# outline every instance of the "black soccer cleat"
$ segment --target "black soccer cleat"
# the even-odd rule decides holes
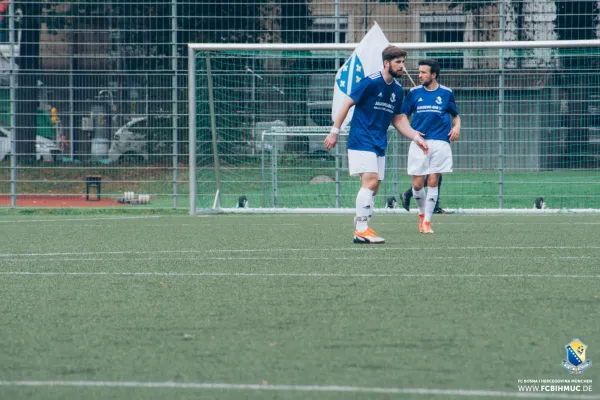
[[[410,197],[406,195],[406,192],[402,192],[400,196],[401,202],[403,207],[406,211],[410,211]]]

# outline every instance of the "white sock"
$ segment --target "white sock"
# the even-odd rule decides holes
[[[356,225],[356,229],[359,233],[365,231],[368,227],[368,222],[369,216],[372,212],[373,196],[373,191],[369,189],[365,188],[361,188],[358,193],[356,200],[356,216],[355,221]]]
[[[424,214],[425,212],[426,194],[424,189],[423,188],[418,191],[417,191],[413,188],[412,190],[413,194],[413,198],[417,204],[419,209],[419,214]]]
[[[374,196],[373,194],[370,205],[371,206],[370,211],[369,213],[367,222],[370,222],[373,216],[374,210]]]
[[[425,214],[424,221],[430,221],[438,198],[438,194],[439,192],[438,187],[428,187],[426,199]]]

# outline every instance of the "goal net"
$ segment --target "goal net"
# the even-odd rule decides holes
[[[435,58],[440,62],[442,69],[438,82],[453,89],[462,120],[461,140],[452,144],[455,172],[444,177],[440,195],[442,207],[453,210],[532,210],[537,197],[542,197],[549,209],[600,209],[600,41],[556,41],[552,42],[415,43],[399,45],[410,53],[405,66],[417,84],[418,59]],[[323,141],[330,128],[333,91],[337,71],[349,59],[356,44],[327,45],[220,45],[190,44],[189,49],[190,167],[190,213],[213,209],[235,211],[291,212],[295,211],[352,212],[360,181],[348,175],[345,131],[340,137],[340,144],[332,152],[325,149]],[[386,174],[376,199],[376,207],[395,212],[393,200],[410,187],[412,178],[405,173],[409,141],[392,129],[388,131],[389,147],[386,156]],[[407,92],[413,85],[405,75],[399,80]]]

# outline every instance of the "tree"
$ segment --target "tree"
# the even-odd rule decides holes
[[[121,100],[121,109],[126,108],[125,100],[130,98],[126,88],[134,86],[155,87],[162,85],[170,85],[170,79],[165,79],[165,71],[170,71],[172,57],[177,57],[179,70],[187,70],[187,42],[215,43],[307,42],[310,22],[307,0],[233,0],[222,2],[211,0],[179,1],[177,7],[177,54],[172,54],[171,33],[172,25],[171,12],[171,0],[139,0],[135,2],[86,0],[58,1],[45,0],[45,21],[50,32],[67,29],[82,32],[95,29],[91,24],[98,24],[98,30],[110,31],[109,58],[113,64],[109,66],[110,73],[101,74],[114,80],[114,87],[121,88],[115,96],[117,103]],[[148,82],[134,81],[147,75],[160,83],[153,85]],[[59,12],[58,4],[69,4],[70,10],[66,15]],[[82,85],[81,92],[90,85]],[[231,63],[232,68],[240,67]],[[238,79],[248,79],[245,75]],[[87,88],[87,96],[92,95]]]
[[[290,43],[307,41],[307,32],[310,22],[307,0],[280,0],[268,2],[257,0],[232,0],[225,2],[216,2],[212,0],[199,0],[195,1],[179,1],[177,7],[178,55],[185,57],[187,53],[186,45],[191,42],[204,43],[243,43],[274,42],[280,41]],[[119,56],[123,61],[121,67],[127,70],[157,69],[163,67],[168,68],[171,51],[171,1],[141,0],[134,2],[83,0],[62,1],[58,0],[47,0],[43,3],[46,10],[44,20],[50,33],[65,29],[73,29],[79,25],[79,29],[93,29],[88,23],[106,24],[107,19],[114,19],[112,29],[117,31],[112,35],[120,52]],[[58,12],[55,6],[60,4],[70,4],[70,10],[68,14]],[[184,70],[187,64],[181,63]]]

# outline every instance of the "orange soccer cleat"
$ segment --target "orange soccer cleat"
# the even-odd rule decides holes
[[[431,229],[431,225],[430,221],[425,221],[427,222],[423,222],[422,229],[422,231],[421,232],[425,234],[432,234],[435,232]]]
[[[368,228],[362,232],[354,231],[354,237],[353,242],[359,244],[381,244],[385,243],[385,239],[378,237],[376,232],[370,228]]]

